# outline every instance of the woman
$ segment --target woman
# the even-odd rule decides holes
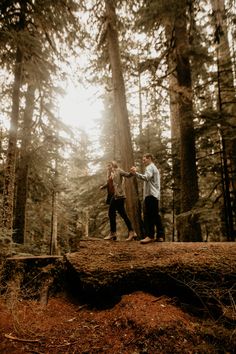
[[[132,177],[132,174],[124,171],[120,168],[119,168],[117,163],[114,161],[107,165],[107,183],[100,188],[102,189],[107,188],[108,194],[106,203],[109,204],[109,209],[108,213],[110,224],[110,234],[103,239],[106,240],[116,240],[117,236],[116,231],[116,213],[118,212],[124,221],[127,227],[128,231],[128,237],[125,241],[131,241],[137,237],[134,231],[130,220],[126,212],[125,207],[125,198],[126,200],[125,191],[125,177],[127,178]]]

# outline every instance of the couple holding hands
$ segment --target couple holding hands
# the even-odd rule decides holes
[[[128,229],[128,237],[125,241],[131,241],[138,237],[137,236],[133,228],[125,209],[125,198],[124,177],[128,178],[134,176],[144,181],[143,188],[143,212],[145,237],[139,242],[142,244],[152,243],[155,239],[155,227],[156,229],[156,241],[164,241],[165,237],[161,218],[159,214],[160,186],[160,176],[159,171],[155,165],[153,156],[149,153],[143,155],[142,161],[145,166],[145,170],[144,174],[138,173],[136,167],[132,167],[129,173],[122,170],[115,161],[108,164],[107,169],[107,183],[99,188],[103,189],[107,188],[108,193],[106,203],[109,204],[109,209],[108,213],[110,224],[110,234],[103,239],[106,240],[116,240],[117,237],[116,232],[116,213],[117,211],[124,221]]]

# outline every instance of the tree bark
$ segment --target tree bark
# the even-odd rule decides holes
[[[13,218],[14,191],[15,175],[16,155],[17,145],[16,147],[17,139],[17,135],[19,115],[20,94],[21,80],[22,68],[23,56],[22,52],[18,46],[16,53],[16,58],[14,79],[12,99],[12,110],[8,142],[7,158],[6,162],[4,178],[3,202],[2,219],[2,226],[8,230],[12,234]]]
[[[57,233],[57,227],[58,215],[57,211],[58,207],[58,193],[54,190],[53,189],[52,196],[52,202],[51,221],[51,234],[50,251],[50,255],[57,255],[58,253]]]
[[[130,127],[126,102],[126,95],[121,62],[117,28],[117,19],[114,5],[112,0],[105,0],[107,24],[107,40],[110,63],[111,65],[114,95],[114,103],[117,120],[121,157],[124,169],[129,170],[134,163],[130,130]],[[140,202],[139,204],[137,182],[133,177],[132,180],[127,181],[127,211],[130,216],[136,232],[140,235],[141,231]]]
[[[187,5],[186,0],[182,0],[182,7],[175,22],[175,44],[176,66],[179,95],[178,95],[180,134],[180,153],[181,161],[180,165],[181,177],[181,213],[185,213],[194,212],[193,208],[195,207],[199,197],[196,162],[195,137],[193,118],[192,89],[190,61],[188,55],[188,41],[186,17],[186,9]],[[191,224],[190,222],[179,223],[180,233],[181,241],[202,241],[200,225],[197,221],[196,215],[193,216]]]
[[[57,161],[55,161],[55,174],[53,182],[52,199],[51,219],[51,231],[50,250],[50,255],[57,255],[58,253],[58,176],[57,165]]]
[[[14,229],[13,240],[17,243],[23,244],[25,239],[25,230],[26,210],[28,187],[28,174],[30,159],[30,145],[31,139],[32,119],[34,107],[34,96],[35,90],[34,86],[30,85],[29,84],[26,96],[26,106],[24,114],[24,118],[22,136],[22,142],[21,146],[20,153],[19,165],[17,173],[16,194],[16,198],[13,229]]]
[[[227,219],[226,222],[228,230],[228,236],[229,240],[234,240],[236,237],[236,230],[234,230],[236,223],[236,215],[235,211],[236,201],[236,140],[235,136],[236,122],[236,92],[234,83],[233,64],[231,57],[228,36],[228,30],[226,20],[226,15],[225,11],[224,0],[211,0],[212,7],[215,20],[215,41],[217,46],[218,78],[218,101],[220,120],[220,131],[222,136],[224,160],[224,176],[226,188]]]
[[[14,74],[14,79],[12,97],[12,109],[8,142],[8,147],[6,163],[4,174],[4,187],[3,194],[2,217],[2,227],[8,230],[12,235],[13,219],[14,195],[15,172],[16,162],[17,140],[18,123],[19,119],[20,96],[20,92],[22,77],[23,64],[24,54],[20,46],[21,43],[17,43],[16,46],[15,69]],[[26,25],[26,10],[27,6],[26,2],[23,1],[19,3],[20,9],[19,22],[15,24],[15,26],[18,32],[23,31]]]
[[[176,227],[175,222],[175,216],[181,213],[180,202],[181,179],[180,174],[180,128],[179,123],[180,119],[179,114],[178,93],[178,85],[175,68],[176,68],[175,59],[173,56],[173,51],[172,53],[171,48],[169,53],[168,58],[169,82],[170,111],[170,118],[171,140],[172,167],[173,189],[173,223],[172,240],[175,241],[175,231]],[[172,40],[173,31],[173,27],[171,21],[168,23],[166,23],[165,30],[166,36],[170,44]],[[177,239],[179,242],[179,236],[177,233]]]

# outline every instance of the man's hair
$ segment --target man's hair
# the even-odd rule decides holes
[[[146,158],[151,159],[151,161],[154,161],[154,156],[150,153],[146,153],[142,156]]]

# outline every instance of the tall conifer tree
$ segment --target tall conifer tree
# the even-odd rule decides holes
[[[117,18],[115,10],[114,2],[110,0],[105,0],[106,11],[107,31],[106,33],[109,56],[111,66],[114,98],[114,104],[120,144],[119,148],[121,153],[122,164],[124,169],[128,170],[134,163],[133,153],[128,115],[125,88],[123,76],[118,37],[117,26]],[[127,190],[127,208],[137,233],[141,235],[140,206],[139,207],[138,193],[136,179],[132,179],[129,183]]]

